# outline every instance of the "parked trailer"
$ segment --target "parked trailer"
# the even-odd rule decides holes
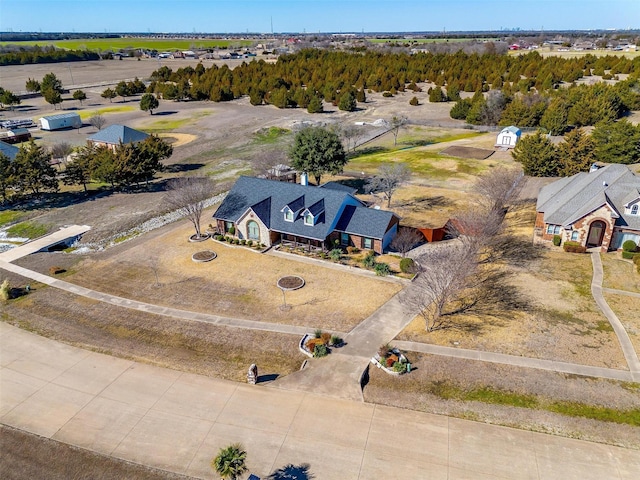
[[[65,113],[61,114],[53,115],[42,117],[40,119],[41,129],[50,131],[68,128],[78,128],[82,127],[82,121],[80,117],[77,113]]]
[[[0,132],[0,141],[10,144],[20,143],[26,141],[28,141],[31,137],[29,130],[25,128],[16,128],[11,130]]]

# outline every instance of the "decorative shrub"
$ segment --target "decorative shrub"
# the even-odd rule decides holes
[[[556,246],[560,246],[562,240],[560,235],[554,235],[553,240],[553,245]]]
[[[65,272],[67,271],[63,268],[59,266],[53,266],[49,268],[49,274],[51,275],[55,275],[60,274]]]
[[[410,101],[409,104],[413,106],[418,106],[419,104],[418,98],[414,96]]]
[[[377,276],[386,276],[390,274],[391,270],[389,264],[385,263],[376,263],[374,269]]]
[[[378,355],[381,357],[386,357],[392,349],[392,347],[388,344],[384,344],[380,346],[378,350]]]
[[[234,240],[234,244],[239,245],[240,243],[240,239],[236,238]]]
[[[324,344],[328,344],[330,342],[331,338],[332,337],[330,333],[326,332],[323,332],[320,337]]]
[[[325,252],[321,252],[317,255],[320,257],[318,258],[325,259],[329,258],[328,254]]]
[[[232,226],[228,228],[228,233],[231,235],[235,235],[236,230],[234,226]]]
[[[636,255],[632,258],[634,264],[640,267],[640,255]]]
[[[251,247],[253,246],[253,240],[248,240],[247,243],[248,246]]]
[[[328,355],[329,351],[326,345],[322,344],[316,344],[314,349],[313,352],[313,357],[318,358],[323,357]]]
[[[314,332],[314,337],[318,339],[322,337],[322,333],[323,333],[321,329],[316,329]]]
[[[226,238],[225,236],[225,241],[229,243],[232,243],[233,242],[233,238],[228,236]]]
[[[354,254],[359,252],[360,251],[357,247],[353,246],[349,246],[345,248],[348,254]]]
[[[413,273],[413,272],[415,268],[415,263],[413,259],[409,258],[402,258],[400,262],[400,269],[402,273]]]
[[[330,345],[338,346],[342,344],[343,343],[343,339],[340,337],[336,335],[331,335],[330,341]]]
[[[586,253],[587,248],[586,247],[581,245],[577,242],[572,241],[568,241],[564,243],[563,248],[565,252],[574,253]]]
[[[399,373],[406,373],[407,371],[407,363],[401,362],[398,361],[393,364],[393,371]]]
[[[386,91],[384,92],[383,93],[383,97],[387,98],[392,97],[393,97],[393,94],[391,92],[387,91]]]
[[[622,248],[624,252],[636,252],[638,247],[636,243],[632,240],[628,240],[623,243],[623,244]]]
[[[391,368],[394,364],[395,363],[397,363],[398,362],[394,359],[390,357],[385,359],[385,364],[387,368]]]
[[[636,261],[635,260],[636,257],[640,257],[640,254],[628,251],[622,251],[622,258]]]
[[[376,264],[375,255],[374,251],[369,251],[363,260],[363,265],[367,268],[374,268]]]
[[[247,243],[245,239],[241,239],[240,242],[241,245],[246,245],[246,243]]]
[[[0,300],[7,301],[10,299],[10,295],[11,289],[9,281],[6,278],[0,285]]]
[[[332,260],[337,261],[339,261],[342,257],[342,250],[338,248],[335,248],[329,252],[329,256]]]

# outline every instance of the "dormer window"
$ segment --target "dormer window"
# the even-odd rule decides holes
[[[308,212],[307,211],[304,215],[304,224],[306,225],[313,226],[314,224],[314,218],[312,214]]]
[[[286,210],[284,213],[284,220],[289,222],[293,222],[294,220],[293,212],[290,210]]]

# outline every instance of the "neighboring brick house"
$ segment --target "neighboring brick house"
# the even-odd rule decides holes
[[[213,216],[218,232],[225,233],[232,231],[240,238],[253,240],[269,246],[282,241],[315,248],[330,249],[337,244],[343,247],[352,246],[362,249],[370,249],[381,255],[397,233],[399,218],[391,212],[369,208],[354,196],[355,190],[333,182],[317,187],[251,177],[242,176],[237,181]]]
[[[109,126],[102,130],[87,138],[87,141],[97,146],[107,146],[113,150],[120,144],[134,144],[143,141],[150,136],[146,133],[123,125],[114,124]]]
[[[620,249],[625,240],[632,240],[640,245],[640,178],[632,173],[626,165],[612,164],[599,168],[595,165],[589,173],[579,173],[570,177],[563,178],[542,188],[538,196],[534,238],[551,241],[555,235],[560,235],[563,242],[569,240],[576,241],[589,248],[600,247],[602,252]]]

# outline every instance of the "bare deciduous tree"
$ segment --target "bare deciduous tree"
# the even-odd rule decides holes
[[[340,130],[340,135],[344,140],[346,144],[346,152],[355,151],[357,144],[358,140],[364,135],[364,130],[362,126],[356,125],[344,125]]]
[[[253,171],[258,176],[264,176],[267,178],[271,178],[275,166],[281,164],[288,164],[286,153],[280,150],[264,150],[253,157],[252,162]]]
[[[400,115],[394,115],[390,122],[391,130],[394,136],[394,145],[397,145],[397,139],[399,132],[402,127],[408,123],[407,117]]]
[[[92,126],[98,130],[102,130],[101,129],[106,123],[106,119],[101,114],[97,113],[95,114],[89,118],[89,122]]]
[[[66,160],[68,156],[73,152],[73,149],[69,143],[62,141],[51,146],[50,149],[51,155],[53,159],[58,159],[62,160],[62,162],[66,164]]]
[[[183,177],[170,180],[165,198],[166,204],[171,208],[178,211],[189,219],[195,228],[196,238],[201,238],[200,222],[205,200],[213,195],[213,184],[208,177]]]
[[[479,195],[481,204],[487,209],[492,210],[505,211],[517,198],[522,188],[524,181],[524,177],[521,170],[512,168],[499,167],[491,170],[480,177],[474,185],[474,191]]]
[[[466,245],[457,242],[457,244],[431,249],[424,254],[417,260],[420,267],[420,274],[412,285],[406,289],[403,295],[403,303],[413,311],[417,311],[425,320],[426,331],[432,331],[445,328],[449,325],[450,318],[445,315],[447,307],[463,301],[464,297],[464,292],[470,289],[472,277],[476,274],[478,267],[473,249]],[[458,312],[459,308],[457,305],[453,308]]]
[[[405,258],[407,252],[408,252],[417,245],[424,241],[424,236],[416,229],[408,227],[402,227],[392,241],[390,246],[397,251]]]
[[[398,163],[396,164],[384,164],[379,167],[378,172],[374,177],[367,181],[365,191],[369,193],[382,193],[387,200],[387,207],[391,207],[391,200],[394,193],[401,185],[409,180],[411,173],[405,164]]]

